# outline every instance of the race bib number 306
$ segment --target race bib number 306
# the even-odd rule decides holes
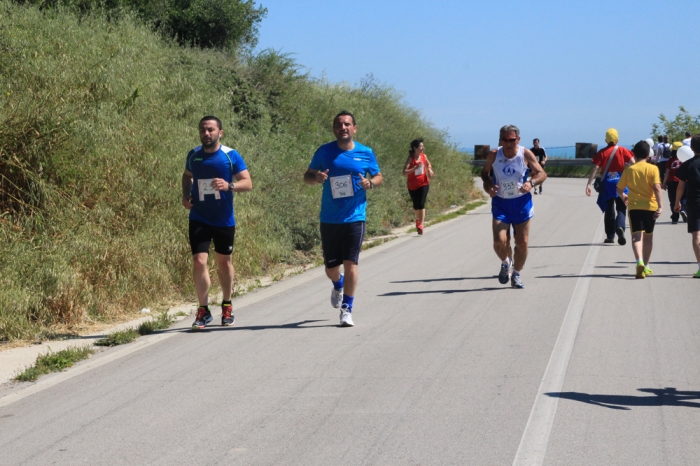
[[[518,182],[515,180],[507,180],[502,182],[501,183],[501,196],[504,198],[512,198],[518,196],[519,194]]]
[[[351,197],[354,195],[354,190],[351,175],[347,175],[343,176],[336,176],[329,179],[332,192],[332,198],[337,199]]]
[[[214,195],[217,200],[221,199],[221,195],[220,191],[213,188],[212,185],[213,179],[198,179],[198,185],[199,201],[205,201],[205,195]]]

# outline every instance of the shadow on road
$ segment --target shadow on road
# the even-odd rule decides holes
[[[585,274],[581,275],[577,274],[567,274],[544,276],[538,276],[534,278],[541,278],[545,279],[550,278],[580,278],[584,277],[595,278],[608,278],[626,280],[636,280],[633,270],[628,274]],[[692,278],[692,275],[684,274],[668,274],[666,275],[653,273],[648,279],[663,278]]]
[[[584,243],[583,244],[579,244],[557,245],[544,245],[540,246],[528,245],[529,250],[530,249],[545,248],[555,248],[578,247],[587,247],[594,246],[598,245],[603,246],[603,243]]]
[[[242,326],[220,326],[215,324],[208,326],[203,329],[194,330],[190,327],[182,328],[175,328],[163,330],[158,330],[151,333],[150,335],[166,333],[203,333],[215,331],[234,331],[249,330],[251,331],[277,329],[306,329],[332,327],[337,327],[339,326],[334,324],[320,325],[304,325],[306,324],[320,322],[328,322],[328,318],[323,320],[309,320],[279,325]]]
[[[662,265],[680,265],[697,264],[697,262],[683,262],[661,261],[655,261],[653,260],[650,262],[652,267],[657,264]],[[634,262],[630,261],[618,261],[615,263],[623,264],[627,264],[634,265]]]
[[[696,391],[679,391],[675,388],[671,387],[660,389],[643,388],[637,390],[639,391],[652,394],[652,396],[611,395],[591,394],[576,392],[560,392],[544,393],[550,397],[556,397],[595,405],[611,409],[624,410],[630,410],[628,406],[632,407],[659,406],[672,406],[700,408],[700,403],[696,402],[692,402],[689,400],[700,400],[700,392]]]
[[[490,287],[475,289],[467,289],[445,290],[435,290],[413,291],[399,292],[401,291],[387,293],[378,295],[376,296],[383,297],[387,297],[408,295],[429,294],[443,294],[464,293],[484,291],[488,291],[505,290],[512,288],[509,286],[504,286],[502,287]]]
[[[484,277],[466,277],[444,278],[426,279],[410,280],[398,281],[388,282],[391,283],[399,284],[402,283],[423,283],[432,282],[451,281],[474,280],[490,279],[498,277],[495,275]]]

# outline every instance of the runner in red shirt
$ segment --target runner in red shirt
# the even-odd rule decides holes
[[[425,205],[427,196],[429,189],[430,180],[434,175],[431,165],[427,157],[423,152],[424,149],[423,138],[413,140],[410,144],[409,154],[404,168],[403,173],[407,178],[407,184],[415,212],[416,222],[416,228],[419,235],[423,234],[425,215]]]
[[[680,180],[676,175],[676,173],[683,163],[677,158],[677,150],[682,146],[682,142],[674,142],[672,148],[671,157],[666,163],[666,172],[664,178],[663,177],[662,189],[667,190],[671,207],[671,218],[672,224],[677,224],[679,220],[679,215],[682,216],[684,221],[687,221],[687,215],[685,211],[685,192],[683,195],[681,201],[682,208],[680,212],[675,212],[673,209],[675,204],[677,188]]]

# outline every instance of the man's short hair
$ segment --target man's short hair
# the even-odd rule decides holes
[[[334,126],[339,117],[344,116],[350,116],[354,125],[356,126],[356,123],[354,115],[350,112],[346,110],[343,110],[335,116],[333,120],[333,122]]]
[[[692,134],[688,131],[687,132],[686,130],[685,135],[686,138],[691,137]]]
[[[502,127],[501,126],[499,133],[499,138],[505,134],[512,132],[515,132],[517,137],[521,136],[520,135],[520,131],[518,127],[514,125],[506,125]]]
[[[669,139],[668,135],[663,135],[663,142],[666,143],[670,140]]]
[[[537,138],[536,138],[534,139],[533,140],[533,145],[535,142],[539,142],[541,141]]]
[[[690,146],[694,153],[700,153],[700,134],[697,134],[691,137]]]
[[[643,140],[636,143],[632,151],[636,159],[641,160],[646,159],[649,155],[650,148],[648,143]]]
[[[410,144],[411,152],[417,148],[418,148],[420,144],[424,142],[424,139],[422,138],[417,138],[419,139],[414,139]]]
[[[222,128],[222,123],[220,119],[214,116],[209,115],[201,118],[200,123],[199,121],[200,124],[205,121],[215,121],[217,124],[218,129],[221,130]]]
[[[663,135],[659,135],[658,138],[658,142],[663,142]]]

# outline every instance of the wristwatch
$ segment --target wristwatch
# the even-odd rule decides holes
[[[529,180],[531,184],[531,189],[534,189],[535,187],[535,183],[531,180],[533,179]]]
[[[228,187],[229,191],[233,192],[234,188],[234,183],[232,182],[228,184]]]
[[[370,189],[374,189],[374,184],[372,180],[369,180],[370,186],[369,190]]]

